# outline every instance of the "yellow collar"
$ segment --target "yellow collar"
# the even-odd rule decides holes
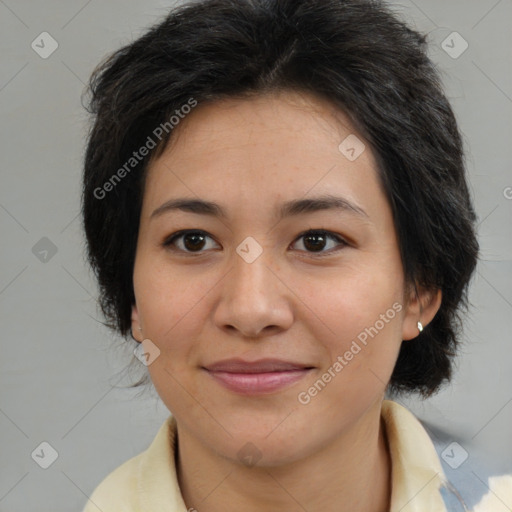
[[[392,494],[390,512],[446,512],[446,507],[439,490],[446,478],[433,443],[421,424],[410,411],[395,402],[384,400],[381,413],[385,425],[392,463]]]
[[[439,489],[445,478],[437,453],[428,435],[418,420],[405,408],[395,402],[384,400],[382,408],[382,413],[389,445],[392,463],[392,495],[390,512],[447,512]],[[139,456],[137,484],[141,510],[162,510],[163,505],[168,511],[186,512],[186,507],[179,488],[174,459],[174,449],[176,437],[176,420],[171,415],[161,427],[149,448]]]

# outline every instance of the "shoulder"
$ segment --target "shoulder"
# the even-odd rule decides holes
[[[472,512],[508,512],[512,510],[512,474],[488,477],[488,491],[474,508]]]
[[[137,482],[140,465],[144,452],[123,463],[104,478],[91,495],[83,511],[84,512],[98,512],[99,509],[103,512],[131,512],[137,509]]]
[[[395,510],[402,510],[405,504],[413,503],[422,510],[442,510],[452,512],[512,512],[512,468],[509,460],[502,462],[490,458],[481,447],[472,442],[418,418],[404,406],[392,401],[384,401],[382,411],[382,415],[386,425],[393,466],[393,483],[396,502]],[[439,488],[429,493],[427,486],[419,492],[415,476],[421,482],[437,481]],[[433,500],[437,508],[424,506],[427,499]],[[439,493],[443,503],[439,502]]]
[[[174,419],[171,415],[162,425],[150,445],[146,450],[123,463],[104,478],[94,490],[82,512],[137,512],[141,510],[174,510],[179,509],[181,495],[177,481],[174,463],[174,444],[176,433],[176,424]]]
[[[512,508],[512,466],[503,464],[496,460],[492,460],[482,447],[468,439],[453,434],[426,422],[421,422],[431,438],[440,459],[446,478],[447,484],[444,495],[447,504],[454,506],[463,503],[466,508],[454,508],[453,510],[468,510],[472,512],[510,512]]]

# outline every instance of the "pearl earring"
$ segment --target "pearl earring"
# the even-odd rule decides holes
[[[422,323],[418,321],[417,323],[417,327],[420,333],[423,331],[423,327]]]

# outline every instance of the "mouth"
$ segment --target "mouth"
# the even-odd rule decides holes
[[[229,390],[239,394],[248,395],[269,394],[290,386],[302,379],[315,368],[305,364],[273,359],[262,359],[257,361],[249,362],[238,359],[231,359],[218,362],[202,367],[214,380]]]

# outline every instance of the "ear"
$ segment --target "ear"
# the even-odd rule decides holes
[[[440,308],[442,300],[442,293],[440,289],[430,290],[426,290],[422,288],[415,288],[410,292],[408,302],[406,308],[402,329],[402,340],[409,340],[415,338],[419,335],[418,322],[422,323],[424,329],[430,323]]]
[[[132,335],[138,342],[142,342],[143,339],[141,329],[138,310],[136,304],[132,305],[131,322]]]

